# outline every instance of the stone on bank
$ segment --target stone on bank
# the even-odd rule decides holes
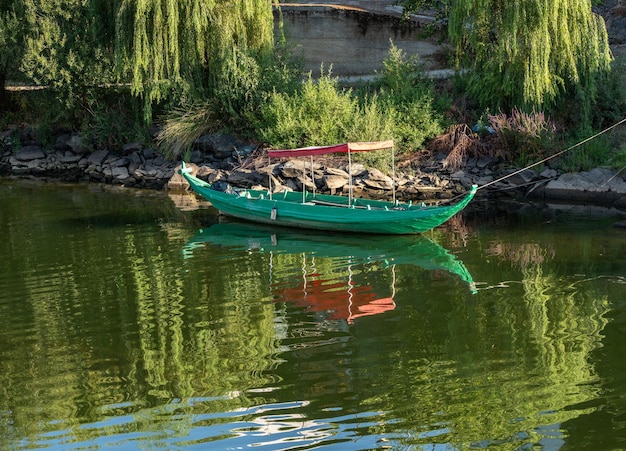
[[[547,168],[539,174],[530,170],[520,171],[504,168],[501,161],[489,158],[467,159],[461,169],[452,171],[436,159],[421,161],[404,172],[397,172],[394,181],[386,174],[358,163],[352,165],[352,185],[353,193],[372,198],[390,198],[393,184],[398,199],[417,201],[443,201],[466,192],[472,184],[484,185],[514,173],[518,173],[490,185],[478,194],[499,198],[503,196],[541,200],[602,205],[626,210],[626,180],[624,175],[605,168],[573,174],[559,174],[555,169]],[[51,149],[32,141],[17,150],[6,147],[0,152],[0,175],[48,177],[68,181],[89,181],[142,188],[184,190],[187,186],[184,180],[178,180],[175,171],[179,163],[167,160],[154,148],[135,142],[124,145],[116,152],[105,149],[94,149],[88,140],[78,134],[65,134],[57,138]],[[331,193],[347,192],[350,181],[347,166],[323,165],[315,161],[312,169],[309,160],[268,161],[262,148],[226,134],[214,134],[201,137],[193,144],[190,161],[197,165],[198,177],[209,182],[245,188],[268,188],[270,176],[273,190],[301,190],[303,186],[308,190]]]

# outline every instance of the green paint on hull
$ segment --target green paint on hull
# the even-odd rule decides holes
[[[396,203],[358,198],[351,200],[347,197],[308,193],[304,196],[299,192],[270,193],[266,191],[254,190],[246,190],[236,193],[228,193],[212,189],[211,185],[191,175],[183,169],[181,173],[195,192],[203,197],[224,214],[246,220],[262,223],[309,229],[332,231],[398,235],[423,233],[440,225],[462,210],[473,198],[477,190],[476,186],[459,202],[451,206],[426,206]]]

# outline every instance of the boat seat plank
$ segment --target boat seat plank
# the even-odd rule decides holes
[[[347,208],[367,209],[378,210],[383,210],[383,208],[374,207],[366,205],[356,205],[355,203],[349,204],[336,203],[317,199],[312,199],[310,202],[318,205],[331,206]]]

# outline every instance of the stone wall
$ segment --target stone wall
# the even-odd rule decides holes
[[[306,71],[311,71],[314,77],[319,75],[322,63],[326,72],[332,65],[332,75],[342,77],[368,77],[380,70],[389,50],[391,41],[408,55],[418,55],[426,70],[443,69],[445,64],[444,49],[435,37],[425,37],[426,27],[433,19],[426,17],[416,17],[404,22],[400,16],[370,11],[365,9],[333,5],[306,4],[308,5],[281,6],[285,34],[289,42],[295,46],[295,54],[303,57]]]
[[[414,15],[404,22],[401,17],[402,9],[392,0],[376,0],[364,1],[348,0],[338,1],[330,0],[323,3],[308,2],[280,3],[286,36],[295,47],[296,54],[303,57],[306,71],[310,71],[314,77],[319,75],[322,63],[325,71],[332,66],[333,75],[347,79],[369,78],[378,71],[389,50],[390,40],[409,55],[418,55],[425,69],[435,76],[448,73],[447,47],[441,44],[440,36],[428,36],[425,29],[433,20],[431,15]],[[626,55],[626,0],[607,0],[593,9],[604,17],[613,51],[617,55]],[[280,14],[276,11],[277,20]]]

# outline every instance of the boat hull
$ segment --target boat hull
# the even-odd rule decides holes
[[[272,195],[267,191],[245,190],[239,193],[230,193],[214,190],[211,185],[181,170],[181,172],[193,190],[209,202],[223,214],[254,222],[309,229],[332,231],[380,234],[416,234],[425,232],[441,225],[464,208],[473,198],[477,188],[475,187],[459,202],[451,206],[413,206],[409,204],[394,204],[390,202],[360,199],[349,200],[344,196],[316,195],[309,193],[276,193]]]

